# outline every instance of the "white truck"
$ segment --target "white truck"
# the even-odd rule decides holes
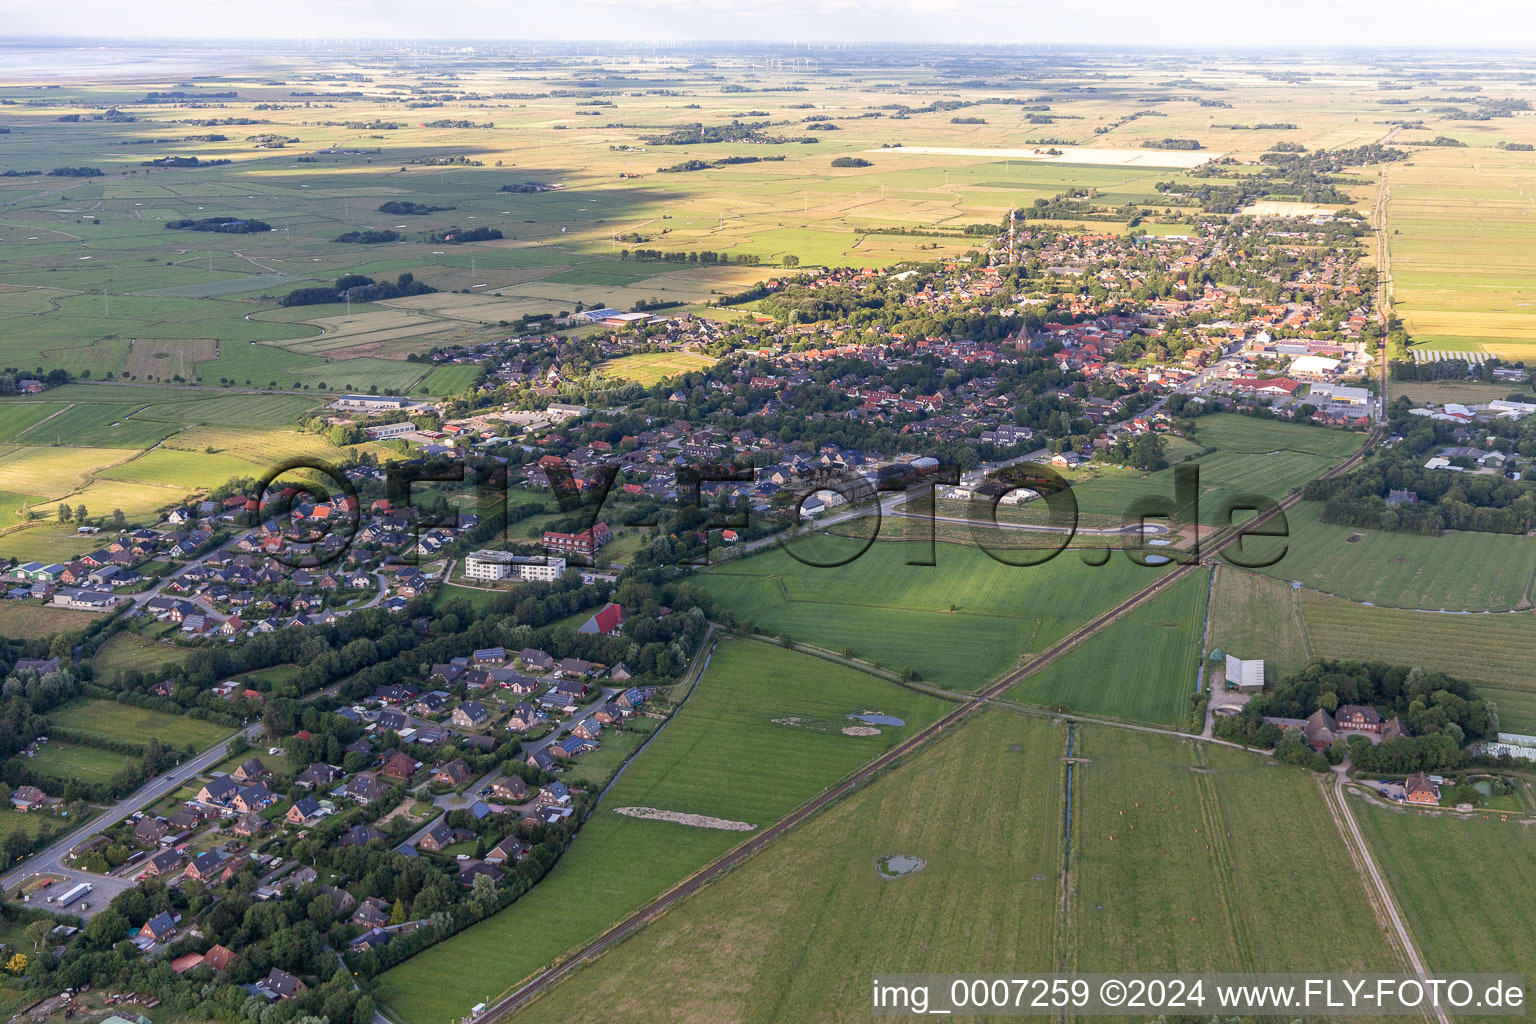
[[[55,901],[60,908],[67,907],[76,900],[92,892],[93,888],[92,883],[80,883],[67,891]]]

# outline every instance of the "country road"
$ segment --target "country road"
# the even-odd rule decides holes
[[[1371,891],[1372,900],[1412,973],[1421,978],[1427,977],[1428,972],[1392,892],[1359,828],[1349,805],[1344,772],[1336,769],[1331,783],[1322,781],[1325,799],[1365,883]],[[1450,1024],[1450,1018],[1441,1006],[1432,1009],[1439,1024]]]

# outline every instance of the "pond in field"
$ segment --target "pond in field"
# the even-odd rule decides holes
[[[847,717],[872,725],[881,725],[898,727],[906,725],[904,720],[890,715],[874,713],[849,714]]]
[[[1153,554],[1144,556],[1144,562],[1149,565],[1156,565],[1165,564],[1171,561],[1169,556],[1157,554]]]
[[[917,871],[925,866],[925,860],[911,855],[893,855],[881,859],[877,864],[882,877],[887,879],[901,877]]]

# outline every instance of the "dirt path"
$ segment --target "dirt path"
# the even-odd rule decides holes
[[[1428,972],[1390,888],[1365,841],[1349,806],[1344,773],[1334,772],[1332,782],[1319,778],[1327,805],[1360,875],[1367,888],[1367,894],[1380,922],[1410,972],[1420,977],[1426,976]],[[1441,1024],[1450,1024],[1450,1018],[1441,1007],[1433,1010],[1433,1017]]]

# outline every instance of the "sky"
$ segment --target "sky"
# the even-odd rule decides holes
[[[567,39],[654,41],[729,40],[847,42],[1169,45],[1200,47],[1391,46],[1536,48],[1536,7],[1524,0],[1292,0],[1282,4],[1245,0],[1075,0],[1067,4],[1025,0],[557,0],[328,0],[80,0],[58,5],[0,0],[6,37],[43,36],[230,38]]]

